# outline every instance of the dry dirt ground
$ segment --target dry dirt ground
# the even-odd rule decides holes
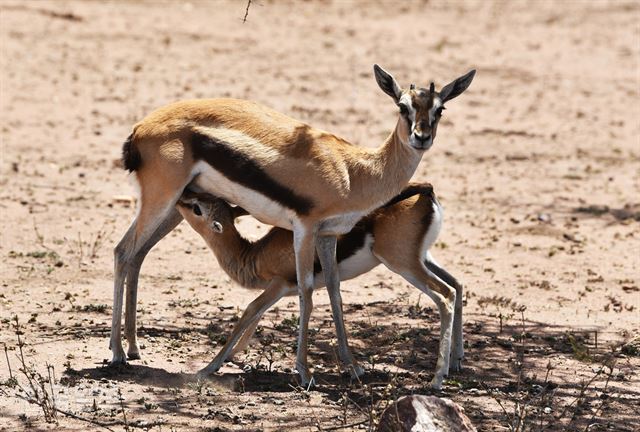
[[[184,222],[152,251],[143,268],[138,305],[143,359],[117,370],[106,367],[112,296],[112,249],[134,216],[134,188],[119,164],[120,147],[135,122],[155,108],[179,99],[227,96],[253,99],[366,147],[378,146],[395,125],[397,107],[375,86],[371,64],[382,63],[402,84],[443,85],[473,67],[479,71],[468,92],[448,104],[435,145],[425,156],[414,179],[432,182],[446,210],[443,231],[433,255],[466,285],[464,323],[467,353],[463,372],[452,374],[439,394],[460,403],[481,432],[507,430],[520,416],[532,430],[639,430],[640,388],[638,372],[640,217],[640,5],[637,1],[495,2],[253,2],[243,25],[246,2],[182,2],[4,1],[0,2],[1,236],[0,340],[9,351],[0,354],[0,430],[104,430],[100,425],[58,414],[58,424],[46,422],[41,407],[21,401],[12,374],[23,387],[29,384],[19,370],[17,333],[21,333],[25,362],[47,377],[47,364],[54,366],[51,384],[58,408],[116,430],[348,430],[369,429],[388,401],[408,393],[432,394],[427,385],[434,369],[439,327],[436,307],[399,277],[381,268],[343,285],[346,319],[357,357],[368,370],[362,382],[353,382],[336,367],[332,321],[325,292],[316,292],[311,357],[319,386],[307,392],[299,388],[293,371],[297,301],[288,298],[267,314],[252,347],[203,386],[195,382],[193,373],[212,358],[238,315],[257,293],[235,287],[221,271],[199,237]],[[240,229],[254,239],[266,230],[254,221],[245,218]],[[523,415],[514,415],[516,402],[527,405]]]

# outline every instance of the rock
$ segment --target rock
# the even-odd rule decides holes
[[[376,432],[476,432],[476,428],[472,424],[468,417],[464,414],[462,407],[450,400],[433,396],[415,395],[402,397],[395,403],[386,408],[381,417],[378,427]]]

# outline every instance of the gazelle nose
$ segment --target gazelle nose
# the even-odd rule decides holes
[[[415,138],[419,141],[421,142],[425,142],[430,140],[431,136],[431,134],[424,135],[420,134],[414,133]]]

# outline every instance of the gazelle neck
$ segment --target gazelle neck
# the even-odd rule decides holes
[[[358,183],[359,192],[371,190],[372,194],[360,192],[360,196],[367,197],[374,195],[380,196],[380,204],[390,199],[401,191],[409,181],[415,172],[424,152],[413,148],[401,141],[399,128],[401,128],[400,120],[393,131],[379,148],[371,152],[369,157],[365,159],[364,173],[354,176]]]
[[[241,235],[232,221],[231,223],[225,224],[223,233],[208,232],[205,238],[207,244],[215,255],[218,262],[222,269],[234,280],[245,286],[253,285],[247,280],[252,278],[255,274],[250,274],[250,255],[252,248],[252,243]]]

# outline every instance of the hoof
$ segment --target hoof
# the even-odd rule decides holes
[[[434,390],[440,391],[441,389],[442,391],[442,384],[443,378],[434,377],[431,381],[430,383],[430,387]]]
[[[301,387],[308,389],[316,385],[315,381],[313,377],[307,368],[305,368],[297,367],[296,369],[300,377],[301,385]]]
[[[126,358],[122,357],[123,358],[115,358],[110,361],[109,366],[110,367],[118,368],[119,367],[127,365],[127,363]]]
[[[462,369],[462,359],[456,359],[458,360],[453,360],[450,364],[450,370],[456,372],[460,372]]]
[[[126,365],[127,361],[127,359],[125,355],[124,351],[121,346],[120,349],[116,350],[112,350],[113,352],[112,359],[109,364],[111,366],[119,366]]]
[[[305,380],[301,378],[301,387],[308,391],[309,390],[317,385],[314,377],[312,376],[309,378],[305,381]]]
[[[353,365],[348,365],[347,368],[352,378],[359,378],[363,376],[365,374],[365,370],[360,365],[356,364],[351,364]]]
[[[141,359],[141,356],[139,352],[137,351],[133,351],[135,352],[129,352],[127,355],[128,360],[137,360]]]
[[[204,381],[208,380],[211,373],[206,370],[207,369],[203,369],[199,371],[195,374],[195,376],[196,380],[200,381]]]

